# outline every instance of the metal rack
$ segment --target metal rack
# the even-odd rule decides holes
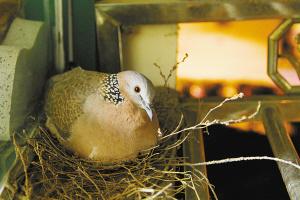
[[[268,19],[276,18],[284,21],[269,37],[268,60],[268,74],[275,84],[287,94],[293,94],[293,96],[286,95],[281,97],[275,96],[258,96],[233,102],[229,102],[211,116],[215,119],[225,119],[233,116],[237,117],[243,113],[249,113],[257,108],[257,103],[261,101],[261,109],[257,116],[251,119],[263,122],[269,142],[276,157],[294,162],[300,164],[299,157],[283,125],[283,121],[300,121],[300,116],[299,112],[300,108],[300,86],[292,86],[278,71],[277,61],[279,57],[284,57],[292,63],[296,70],[298,75],[300,74],[300,63],[288,52],[284,52],[278,56],[279,49],[278,42],[281,38],[293,24],[299,22],[300,14],[300,2],[296,0],[283,1],[277,0],[273,1],[229,0],[221,1],[213,0],[209,1],[201,0],[178,0],[162,2],[158,2],[154,1],[150,2],[135,0],[131,0],[126,3],[106,0],[96,3],[97,42],[99,59],[98,68],[102,71],[116,72],[121,70],[123,65],[122,56],[122,39],[121,32],[123,26],[132,26],[140,24],[157,24],[211,21],[229,21],[251,19]],[[299,170],[277,163],[291,199],[300,199],[300,175]],[[184,145],[184,151],[185,155],[190,157],[190,161],[197,162],[202,162],[205,160],[202,134],[198,134],[197,140],[188,140]],[[221,99],[204,99],[200,105],[197,101],[188,108],[189,114],[195,121],[202,118],[204,113],[218,104]],[[204,199],[209,199],[207,187],[198,188]],[[205,167],[200,169],[203,173],[207,173]],[[194,196],[188,196],[189,200]],[[197,113],[200,108],[201,113]],[[190,195],[188,191],[186,194]]]

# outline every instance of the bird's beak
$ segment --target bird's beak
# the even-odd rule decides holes
[[[150,106],[147,106],[145,109],[145,110],[149,117],[152,122],[153,112]]]
[[[152,121],[153,116],[153,112],[151,107],[149,103],[146,103],[142,98],[142,107],[146,112],[151,121]]]

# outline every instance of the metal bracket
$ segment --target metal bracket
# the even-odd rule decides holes
[[[283,57],[287,59],[294,67],[298,75],[298,79],[300,76],[300,64],[295,57],[292,56],[291,53],[287,52],[283,52],[282,55],[278,55],[279,51],[279,41],[291,27],[294,23],[299,23],[300,19],[288,19],[281,23],[277,29],[269,36],[268,51],[268,73],[269,77],[273,80],[274,83],[286,93],[295,94],[299,94],[300,92],[300,86],[292,85],[278,72],[278,62],[277,62],[279,57]]]

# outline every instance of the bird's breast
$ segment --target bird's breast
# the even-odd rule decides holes
[[[69,141],[72,149],[85,157],[94,157],[91,159],[106,161],[121,160],[125,160],[130,157],[135,157],[139,151],[150,148],[156,144],[158,133],[157,134],[158,124],[157,120],[151,121],[147,115],[146,112],[125,99],[122,103],[116,105],[105,101],[104,99],[98,96],[92,95],[85,101],[83,108],[84,114],[79,118],[76,121],[72,127],[72,133]]]
[[[120,128],[120,132],[129,132],[142,127],[146,125],[151,122],[151,121],[144,110],[138,107],[127,99],[126,98],[123,102],[116,105],[109,102],[105,101],[100,97],[96,95],[92,95],[88,98],[84,104],[83,109],[84,113],[91,117],[91,120],[95,120],[102,126],[107,126],[111,128],[116,129]]]

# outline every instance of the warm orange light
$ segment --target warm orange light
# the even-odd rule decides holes
[[[215,22],[210,22],[179,24],[178,39],[178,60],[182,59],[185,53],[190,54],[184,63],[180,64],[177,72],[178,82],[181,79],[188,79],[218,81],[225,81],[230,82],[234,81],[249,82],[264,85],[272,85],[272,82],[267,75],[267,37],[279,24],[281,20],[262,20],[236,21],[223,23]]]
[[[263,123],[258,121],[255,121],[251,122],[245,122],[233,124],[230,125],[230,127],[236,128],[243,131],[252,131],[259,134],[264,135],[265,135],[265,131]],[[290,123],[286,122],[284,124],[286,130],[289,135],[293,135],[294,131],[294,128]]]
[[[205,92],[204,88],[199,86],[200,85],[192,85],[189,89],[190,95],[195,98],[200,98],[205,96],[206,95]]]
[[[233,127],[240,130],[245,131],[252,131],[256,133],[264,135],[265,134],[265,130],[262,122],[244,122],[242,123],[238,123],[230,125],[230,127]]]
[[[219,96],[227,97],[231,97],[237,94],[238,93],[239,93],[236,86],[232,85],[228,85],[224,86],[220,91],[220,95]]]
[[[274,31],[281,21],[276,19],[271,20],[257,20],[225,22],[210,22],[183,24],[179,24],[178,37],[178,62],[187,54],[189,55],[185,61],[179,65],[177,72],[177,89],[195,98],[200,98],[204,96],[212,96],[217,95],[225,97],[229,97],[234,95],[239,92],[243,92],[247,96],[260,93],[277,93],[277,90],[267,74],[267,62],[268,36]],[[294,84],[300,84],[298,77],[291,65],[286,59],[278,59],[279,71],[290,82]],[[262,122],[247,122],[230,125],[236,128],[247,131],[254,131],[258,133],[264,134],[264,128]],[[295,44],[295,40],[300,31],[300,25],[294,25],[286,37],[289,44]],[[300,47],[300,43],[298,46],[292,46],[293,53],[300,58],[300,53],[296,50]],[[288,124],[286,127],[289,132],[292,132],[292,126]]]

